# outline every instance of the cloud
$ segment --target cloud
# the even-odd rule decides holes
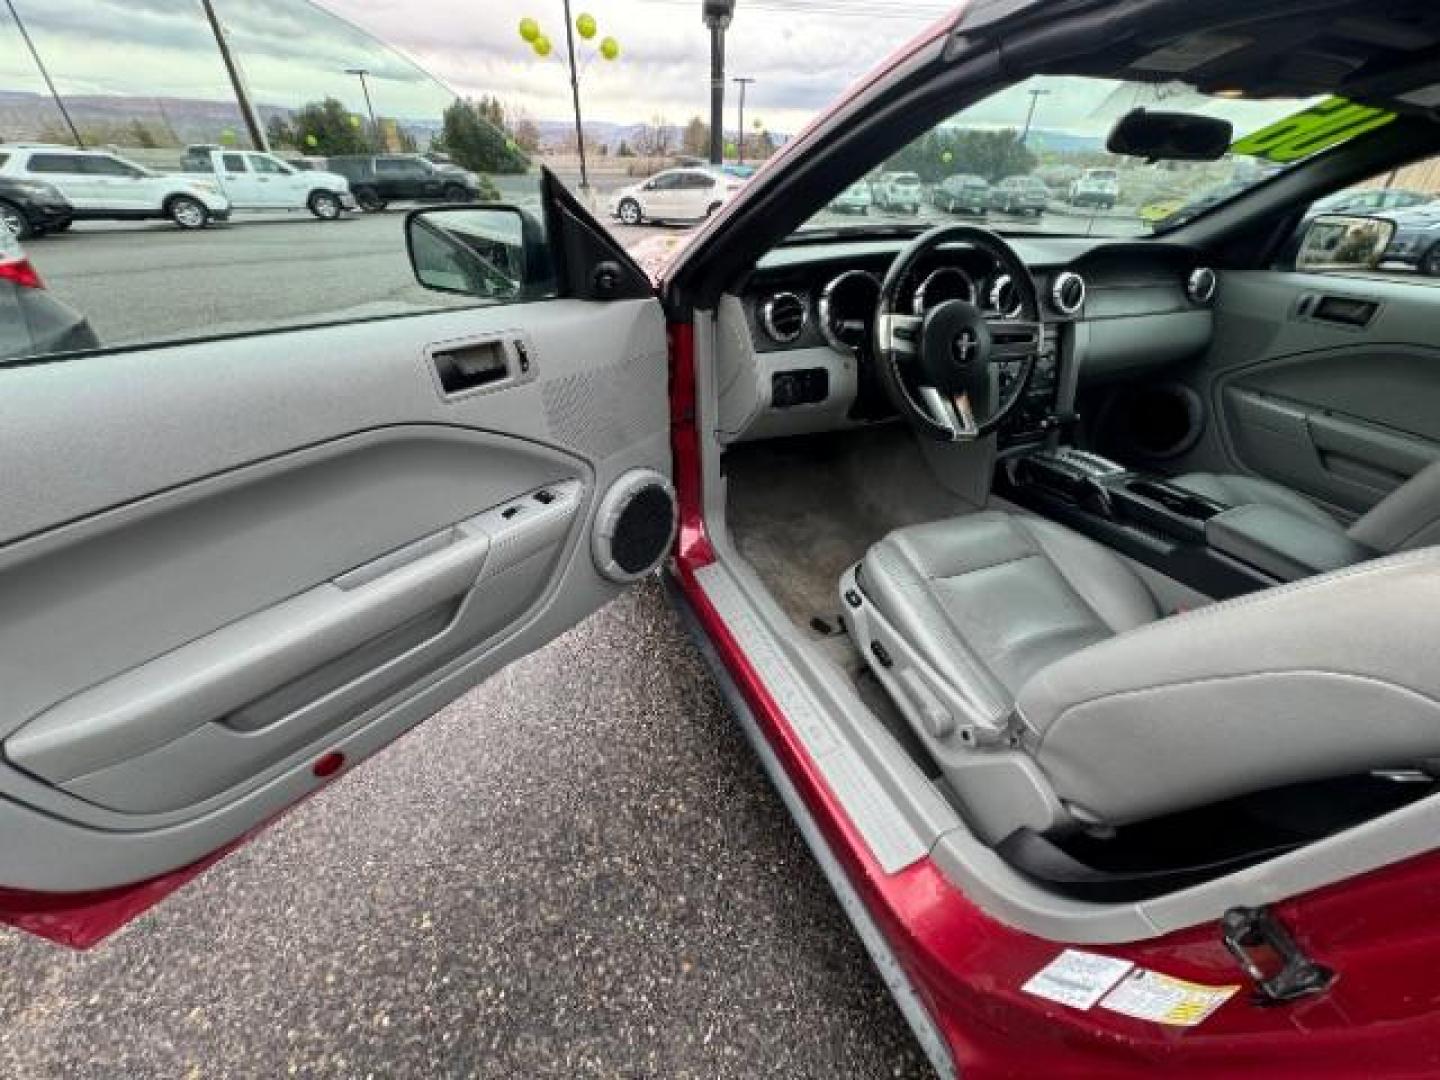
[[[570,100],[561,0],[324,0],[319,7],[302,0],[214,0],[258,101],[291,106],[329,93],[357,112],[364,106],[357,83],[344,68],[367,67],[378,111],[409,118],[434,118],[454,91],[467,96],[494,95],[537,120],[568,117]],[[198,0],[14,0],[63,93],[223,97],[229,89]],[[754,8],[741,0],[727,40],[728,74],[757,78],[747,96],[747,112],[775,130],[794,131],[866,69],[920,29],[928,15],[913,15],[896,0],[869,0],[868,11],[894,5],[894,17],[859,18]],[[632,123],[661,113],[674,123],[709,112],[709,45],[696,0],[576,0],[575,12],[587,11],[621,43],[622,55],[613,65],[593,58],[593,45],[579,42],[587,118]],[[0,14],[0,88],[40,90],[39,80],[6,14]],[[556,46],[551,58],[542,61],[518,38],[517,23],[526,15],[538,18]]]

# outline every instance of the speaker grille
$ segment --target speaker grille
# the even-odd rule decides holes
[[[663,557],[670,538],[674,507],[668,492],[656,486],[643,489],[621,511],[612,541],[612,550],[615,561],[627,574],[640,573],[652,566]]]

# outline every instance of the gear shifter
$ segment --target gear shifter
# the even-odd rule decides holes
[[[1109,483],[1129,472],[1126,468],[1101,456],[1071,447],[1063,447],[1053,451],[1042,451],[1019,459],[1015,464],[1015,479],[1020,484],[1032,484],[1054,491],[1081,505],[1113,518],[1114,512],[1108,487]]]

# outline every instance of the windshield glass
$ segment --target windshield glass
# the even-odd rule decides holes
[[[961,219],[983,220],[998,231],[1127,237],[1167,230],[1195,217],[1306,158],[1389,119],[1390,115],[1367,109],[1371,121],[1337,129],[1344,134],[1302,142],[1289,136],[1277,152],[1273,126],[1321,104],[1323,99],[1250,100],[1201,94],[1181,83],[1143,83],[1082,77],[1049,76],[1033,78],[986,98],[931,129],[860,180],[875,194],[876,211],[862,223],[829,206],[804,224],[800,232],[841,228],[874,229],[877,221],[926,225]],[[1216,162],[1147,162],[1106,152],[1107,135],[1118,119],[1137,108],[1199,114],[1232,122],[1235,142],[1231,153]],[[919,206],[890,198],[896,186],[919,183]],[[954,198],[956,191],[989,185],[983,205]]]

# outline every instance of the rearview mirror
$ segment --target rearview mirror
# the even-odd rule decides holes
[[[427,289],[500,301],[516,301],[554,294],[554,280],[542,224],[531,215],[512,205],[456,208],[435,208],[413,211],[406,219],[407,246],[416,278]]]
[[[1301,241],[1296,261],[1296,270],[1376,269],[1382,261],[1396,230],[1395,222],[1387,219],[1357,215],[1321,215],[1311,222]]]
[[[1114,154],[1140,158],[1150,161],[1217,161],[1226,155],[1233,141],[1233,124],[1225,120],[1192,114],[1168,112],[1152,112],[1141,108],[1128,113],[1117,122],[1107,139],[1107,149]]]

